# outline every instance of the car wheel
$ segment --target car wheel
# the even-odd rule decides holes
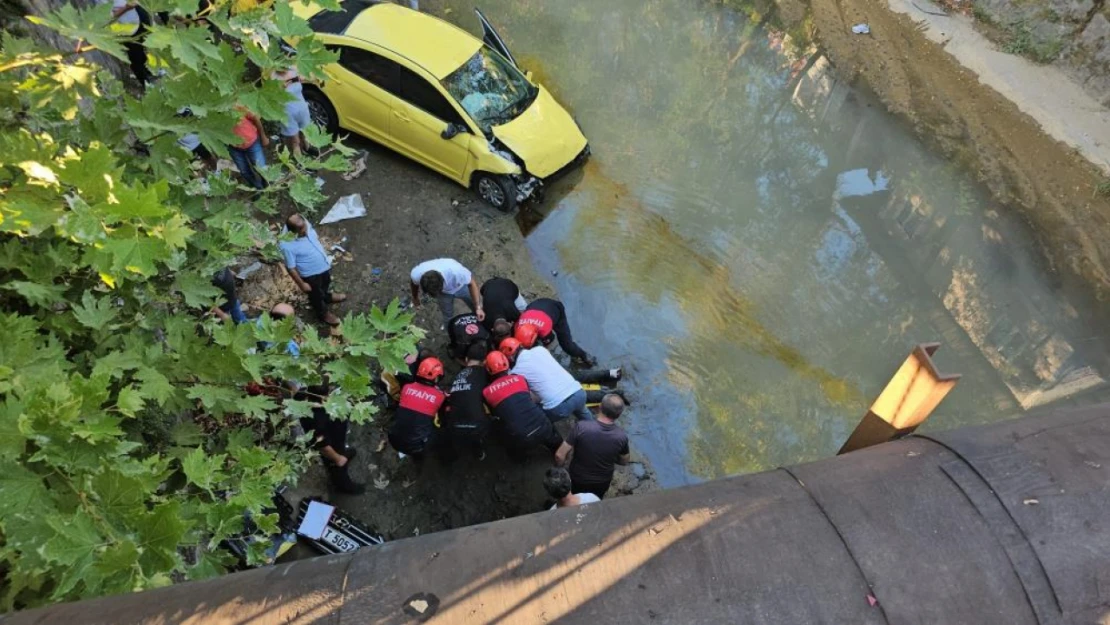
[[[334,135],[338,134],[340,129],[337,114],[334,108],[326,96],[318,90],[306,88],[303,92],[303,96],[307,104],[312,122],[325,130],[330,134]]]
[[[483,173],[475,174],[473,186],[475,191],[484,201],[500,211],[508,213],[516,209],[517,205],[517,189],[515,184],[508,176]]]

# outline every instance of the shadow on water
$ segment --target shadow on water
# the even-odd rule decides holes
[[[772,2],[659,0],[568,1],[484,0],[483,6],[524,65],[579,118],[595,153],[585,169],[551,186],[545,204],[519,217],[536,265],[553,279],[568,308],[577,339],[607,362],[626,364],[637,402],[628,426],[637,444],[652,460],[664,485],[800,462],[834,453],[894,369],[916,342],[940,340],[940,366],[965,376],[929,424],[936,429],[981,422],[1070,398],[1103,394],[1107,366],[1104,334],[1061,291],[1024,226],[974,182],[961,166],[933,155],[864,91],[842,81],[814,41],[805,10],[779,14]],[[449,18],[472,30],[469,4],[446,0]]]

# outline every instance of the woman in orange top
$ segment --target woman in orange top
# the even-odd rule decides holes
[[[268,147],[269,142],[259,118],[242,107],[236,107],[243,112],[243,116],[232,130],[242,141],[237,145],[228,146],[230,155],[238,170],[246,183],[260,190],[266,188],[267,184],[259,171],[266,166],[263,148]]]

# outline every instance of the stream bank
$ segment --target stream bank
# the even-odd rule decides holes
[[[400,156],[359,138],[348,138],[347,144],[367,151],[367,172],[350,182],[329,174],[322,190],[329,195],[315,223],[339,197],[359,192],[368,209],[366,217],[316,227],[324,241],[341,241],[350,254],[338,256],[333,269],[335,291],[348,293],[349,299],[336,307],[338,314],[368,311],[372,305],[384,307],[394,298],[409,302],[409,269],[425,259],[453,256],[473,271],[479,282],[494,276],[509,277],[519,285],[526,298],[556,296],[553,289],[534,269],[513,216],[502,214],[478,200],[471,192]],[[305,496],[323,496],[390,539],[394,539],[487,522],[542,510],[548,499],[542,485],[543,472],[552,465],[550,456],[535,451],[524,466],[512,463],[493,440],[487,442],[487,458],[480,462],[464,455],[447,466],[432,457],[419,468],[409,459],[400,460],[384,439],[392,411],[383,410],[370,425],[352,427],[350,443],[360,451],[352,463],[351,477],[367,486],[366,494],[354,496],[331,492],[322,467],[314,466],[287,495],[293,503]],[[423,345],[434,350],[445,363],[448,381],[460,367],[447,357],[447,339],[436,303],[427,301],[417,309],[414,323],[427,333]],[[633,464],[618,469],[612,494],[625,495],[657,489],[651,467],[633,448]],[[240,291],[253,316],[271,301],[274,292],[294,293],[279,271],[270,271],[273,277],[251,280]],[[294,301],[300,319],[310,323],[314,318],[303,297]]]
[[[1000,203],[1017,207],[1036,233],[1045,254],[1056,270],[1067,272],[1094,288],[1098,301],[1105,302],[1110,294],[1110,272],[1106,263],[1110,253],[1110,201],[1100,189],[1105,174],[1071,148],[1043,132],[1042,128],[1017,105],[992,89],[983,87],[975,74],[963,66],[941,46],[923,36],[918,18],[881,8],[874,3],[862,0],[813,0],[812,9],[800,15],[811,15],[820,42],[844,79],[864,81],[890,111],[908,120],[918,135],[957,162],[974,172]],[[862,22],[870,23],[871,35],[863,37],[852,34],[851,25]],[[781,0],[780,5],[795,5],[797,0]]]

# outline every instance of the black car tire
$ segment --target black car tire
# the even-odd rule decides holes
[[[483,201],[502,212],[511,213],[517,208],[517,195],[518,191],[515,183],[508,176],[491,174],[480,171],[473,176],[473,189]]]
[[[306,86],[303,91],[303,96],[308,106],[312,121],[332,135],[337,135],[340,130],[337,113],[327,97],[318,89]]]

